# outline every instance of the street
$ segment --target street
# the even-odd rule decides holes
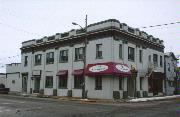
[[[168,100],[154,101],[145,102],[137,103],[110,103],[100,104],[88,102],[70,101],[64,101],[56,99],[45,99],[17,97],[12,96],[0,95],[0,117],[176,117],[180,116],[180,113],[178,116],[178,110],[180,110],[180,106],[179,99]]]

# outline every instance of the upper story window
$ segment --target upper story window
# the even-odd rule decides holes
[[[27,66],[28,64],[28,56],[25,56],[24,62],[24,66]]]
[[[96,57],[97,59],[101,59],[102,57],[102,44],[96,44]]]
[[[128,47],[128,60],[130,61],[134,61],[135,59],[135,49],[131,47]]]
[[[142,50],[139,50],[139,62],[142,63],[142,60],[143,54]]]
[[[83,60],[84,56],[85,51],[84,53],[84,47],[79,47],[81,48],[75,48],[75,60]]]
[[[163,67],[162,56],[160,56],[160,67]]]
[[[41,65],[41,62],[42,54],[39,54],[35,55],[35,65]]]
[[[61,50],[60,52],[60,56],[59,61],[62,62],[67,62],[68,60],[68,50]]]
[[[48,52],[50,53],[46,53],[46,64],[53,64],[54,62],[54,52]]]
[[[168,71],[170,71],[170,63],[168,63]]]
[[[123,57],[123,51],[122,44],[119,44],[119,58],[122,59]]]
[[[155,66],[158,66],[158,55],[157,54],[153,54],[153,61]]]
[[[149,58],[149,62],[151,62],[151,55],[149,55],[148,60]]]

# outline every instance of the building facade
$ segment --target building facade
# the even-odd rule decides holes
[[[5,86],[7,88],[9,88],[10,93],[21,93],[22,91],[22,87],[21,72],[21,63],[10,63],[12,64],[7,64],[6,67],[6,78],[5,83],[6,81]]]
[[[170,52],[169,53],[165,53],[165,71],[166,77],[165,82],[166,80],[165,87],[166,95],[173,95],[176,89],[178,76],[177,75],[177,70],[176,72],[177,68],[177,60],[179,60],[175,57],[174,53]]]
[[[115,99],[131,97],[141,97],[157,95],[163,95],[164,91],[164,48],[163,41],[137,29],[132,28],[114,19],[108,20],[89,25],[87,29],[87,37],[88,42],[86,52],[86,68],[84,71],[84,65],[83,61],[84,53],[84,40],[86,37],[84,30],[73,30],[63,33],[58,33],[55,35],[36,40],[30,40],[22,43],[21,52],[22,56],[21,72],[22,91],[29,93],[42,93],[46,95],[71,96],[74,97],[82,97],[82,86],[85,81],[85,89],[87,98],[110,99],[117,98]],[[85,73],[85,78],[83,77]]]

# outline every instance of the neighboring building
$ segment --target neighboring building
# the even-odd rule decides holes
[[[176,72],[177,66],[177,60],[178,60],[175,56],[173,52],[167,52],[169,53],[165,53],[165,73],[166,75],[165,80],[166,82],[165,87],[166,95],[173,95],[175,91],[177,83],[177,76],[178,78],[177,74],[177,70]]]
[[[21,69],[21,63],[13,63],[11,64],[7,64],[6,67],[6,73],[7,71],[6,75],[7,79],[6,77],[6,88],[9,88],[10,89],[10,93],[20,93],[22,92],[22,88],[21,75],[20,77],[21,73],[20,75]]]
[[[0,84],[2,84],[7,85],[5,84],[6,82],[5,83],[6,75],[5,73],[0,73]]]
[[[117,20],[111,19],[108,20],[89,25],[87,29],[88,33],[87,36],[88,40],[86,56],[87,62],[86,70],[83,69],[84,44],[85,34],[83,30],[71,30],[70,32],[58,33],[55,35],[36,40],[30,40],[22,43],[21,51],[22,55],[21,57],[22,61],[21,68],[21,77],[22,89],[24,92],[31,93],[43,93],[46,95],[52,95],[80,97],[82,96],[82,85],[85,79],[85,87],[87,98],[112,99],[114,98],[141,97],[157,95],[163,95],[164,91],[164,48],[163,41],[137,29],[132,28],[123,23],[121,23]],[[85,70],[86,77],[82,78]]]

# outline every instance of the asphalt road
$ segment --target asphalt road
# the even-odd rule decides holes
[[[169,100],[155,101],[148,102],[132,103],[112,103],[100,104],[83,102],[71,101],[54,100],[44,99],[37,99],[23,98],[7,96],[0,95],[0,117],[180,117],[180,100],[178,99]]]

